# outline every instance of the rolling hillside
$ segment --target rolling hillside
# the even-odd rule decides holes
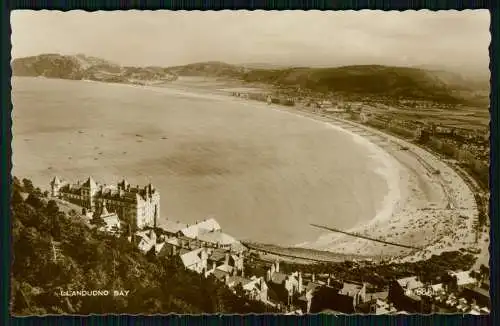
[[[460,101],[464,99],[461,95],[467,92],[473,92],[480,89],[477,84],[468,84],[467,80],[458,78],[452,73],[444,74],[416,68],[392,67],[372,65],[368,66],[349,66],[334,68],[296,68],[276,70],[254,70],[245,74],[243,78],[249,82],[262,82],[284,87],[299,87],[306,90],[322,93],[334,92],[348,95],[375,96],[397,98],[431,100],[450,102]],[[479,85],[484,88],[484,84]]]
[[[282,68],[265,67],[264,65],[245,66],[232,65],[220,62],[204,62],[169,68],[170,72],[179,76],[198,76],[235,79],[250,83],[268,84],[277,87],[294,89],[299,88],[307,91],[321,93],[337,93],[348,95],[385,97],[407,99],[431,100],[453,103],[487,98],[489,91],[489,82],[488,78],[483,79],[471,78],[454,73],[440,70],[430,70],[418,68],[394,67],[375,65],[348,66],[332,68],[310,68],[306,67]]]
[[[40,76],[50,78],[68,79],[77,80],[90,80],[106,82],[141,84],[145,84],[175,80],[177,76],[160,67],[124,67],[99,58],[86,56],[81,54],[77,55],[68,56],[56,54],[43,54],[41,55],[16,59],[12,61],[13,76],[30,76],[35,77]]]
[[[67,56],[55,54],[43,54],[38,56],[15,59],[12,63],[14,76],[43,76],[51,78],[76,79],[85,79],[110,82],[149,84],[174,80],[179,76],[197,76],[236,80],[252,83],[266,84],[281,88],[299,89],[317,93],[336,93],[345,95],[382,97],[396,99],[407,99],[430,100],[453,103],[468,101],[487,100],[489,93],[489,78],[480,79],[467,77],[450,72],[420,68],[398,67],[371,65],[348,66],[332,68],[275,68],[271,69],[251,67],[247,65],[233,65],[216,61],[197,63],[172,67],[125,67],[97,58],[83,55]]]

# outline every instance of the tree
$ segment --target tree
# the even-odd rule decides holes
[[[481,264],[479,269],[479,273],[480,273],[482,279],[488,279],[490,274],[490,271],[488,267],[487,267],[483,264]]]
[[[56,216],[59,212],[59,208],[57,204],[54,200],[49,200],[46,207],[46,211],[48,216],[51,217]]]
[[[12,180],[12,189],[16,189],[21,192],[23,191],[23,187],[20,180],[15,176],[14,176]]]
[[[156,249],[154,245],[146,254],[146,257],[149,261],[154,262],[155,262],[157,258],[156,253]]]
[[[26,200],[26,203],[36,209],[40,209],[44,206],[43,202],[38,195],[37,195],[32,192],[32,193],[29,194]]]
[[[34,192],[35,188],[31,180],[24,178],[22,180],[23,187],[25,192],[32,193]]]
[[[212,277],[206,279],[196,273],[185,270],[179,256],[157,259],[153,248],[146,256],[142,254],[137,247],[123,238],[92,230],[80,219],[71,219],[57,207],[57,202],[50,202],[45,206],[33,192],[30,199],[31,205],[22,202],[13,206],[13,258],[12,271],[15,278],[12,283],[12,312],[16,315],[45,314],[136,313],[235,313],[266,312],[265,307],[246,298],[239,298],[225,286]],[[55,295],[62,287],[69,289],[122,289],[131,290],[129,297],[103,297],[98,299],[82,297],[63,298]],[[57,227],[65,231],[60,234],[60,239],[54,236]]]
[[[106,223],[102,217],[98,216],[94,216],[94,218],[89,222],[93,225],[99,230],[101,228],[106,226]]]
[[[19,190],[14,188],[12,192],[11,203],[11,204],[15,205],[19,204],[23,202],[23,199],[19,191]]]

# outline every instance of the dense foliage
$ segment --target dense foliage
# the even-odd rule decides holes
[[[205,278],[193,272],[185,270],[179,259],[160,259],[153,254],[144,255],[124,237],[119,238],[91,229],[75,214],[71,216],[60,211],[55,201],[51,200],[34,187],[29,180],[14,179],[11,205],[12,213],[13,250],[11,311],[17,315],[45,314],[132,313],[235,313],[266,312],[266,307],[262,304],[236,295],[224,285],[213,278]],[[106,290],[130,290],[129,296],[102,296],[98,297],[72,296],[60,296],[61,291],[78,290]]]

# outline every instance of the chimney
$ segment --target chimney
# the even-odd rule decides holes
[[[279,266],[280,268],[279,262],[280,264],[279,260],[276,260],[276,272],[279,272],[280,270],[280,269]]]
[[[330,286],[330,281],[331,281],[330,277],[328,277],[327,282],[327,286]]]
[[[313,272],[312,277],[312,282],[315,282],[315,275]]]
[[[227,266],[229,265],[229,253],[226,252],[225,255],[224,265]]]

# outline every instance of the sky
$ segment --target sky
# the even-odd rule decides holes
[[[450,70],[479,71],[488,71],[490,35],[489,31],[490,15],[487,10],[443,11],[349,11],[219,11],[215,12],[185,11],[135,11],[97,12],[73,11],[69,12],[16,10],[11,13],[12,43],[12,57],[16,58],[44,53],[76,54],[81,53],[106,59],[123,65],[144,66],[172,66],[205,61],[220,61],[236,64],[263,63],[277,65],[308,66],[336,66],[358,64],[378,64],[400,66],[418,66],[445,67]]]

